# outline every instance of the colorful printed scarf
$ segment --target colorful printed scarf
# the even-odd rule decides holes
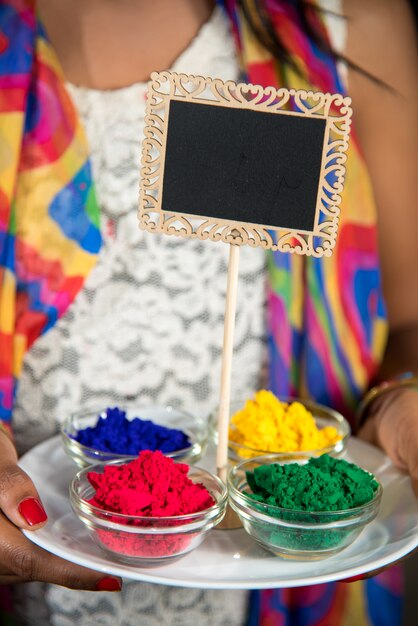
[[[101,244],[97,210],[84,136],[65,88],[56,58],[36,18],[34,0],[7,0],[0,3],[0,411],[0,418],[10,421],[16,385],[25,351],[66,312],[94,263]],[[351,141],[339,234],[334,255],[328,259],[315,259],[274,253],[269,256],[269,320],[270,388],[277,393],[307,395],[349,414],[372,379],[382,358],[387,330],[382,296],[377,249],[376,214],[370,182],[355,136]],[[350,623],[397,626],[400,612],[400,584],[389,571],[363,585],[330,584],[297,589],[254,592],[250,622],[262,626],[346,626]],[[230,17],[247,80],[255,84],[300,87],[308,86],[321,91],[345,92],[334,61],[306,38],[292,0],[265,0],[270,17],[305,80],[289,66],[280,65],[255,39],[244,20],[235,0],[221,0]],[[322,36],[328,38],[321,14],[313,7],[311,17]],[[349,609],[358,611],[353,622],[344,621],[349,595],[357,600]]]
[[[85,278],[94,265],[102,241],[97,221],[99,215],[92,185],[90,168],[84,134],[64,85],[60,68],[35,15],[34,2],[12,0],[0,2],[0,310],[0,419],[10,421],[17,382],[26,350],[63,315],[82,286]]]
[[[287,395],[305,395],[350,414],[369,385],[381,361],[386,338],[387,327],[382,296],[377,248],[376,213],[369,176],[354,134],[351,135],[337,246],[331,258],[318,259],[277,253],[269,257],[270,281],[269,312],[270,386],[273,391]],[[293,1],[266,1],[273,24],[301,75],[288,66],[281,65],[255,40],[234,0],[226,0],[225,4],[232,21],[247,80],[256,84],[302,88],[334,93],[346,93],[333,59],[306,37]],[[328,37],[321,11],[312,7],[309,15],[317,31],[326,42]]]
[[[269,283],[268,318],[270,370],[270,388],[278,394],[308,396],[340,410],[350,418],[363,393],[370,385],[382,359],[387,335],[387,325],[382,295],[377,244],[377,216],[370,180],[355,134],[351,135],[339,232],[333,257],[320,259],[275,253],[269,256]],[[362,584],[333,583],[300,588],[253,592],[248,626],[397,626],[401,619],[401,574],[399,569],[394,568]],[[288,65],[280,64],[255,38],[246,24],[235,0],[225,0],[224,5],[230,17],[248,83],[309,89],[334,93],[346,93],[334,60],[307,38],[293,0],[267,0],[265,4],[274,26],[300,73]],[[312,3],[310,17],[316,30],[325,41],[329,41],[324,19],[318,3]]]

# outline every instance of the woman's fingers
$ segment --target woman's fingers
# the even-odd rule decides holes
[[[413,489],[418,498],[418,394],[416,390],[406,390],[409,394],[404,394],[402,403],[399,408],[402,416],[396,438],[398,447],[397,454],[411,478]],[[394,419],[394,415],[387,415],[386,420]]]
[[[0,585],[13,585],[18,584],[22,582],[19,578],[14,576],[9,576],[11,577],[0,577]]]
[[[20,529],[37,530],[46,522],[47,518],[37,491],[29,477],[17,464],[17,454],[12,442],[4,432],[0,430],[0,584],[6,584],[27,581],[37,581],[53,583],[75,589],[103,591],[121,591],[121,581],[117,578],[110,577],[86,568],[76,565],[49,553],[31,542],[23,535]]]
[[[0,509],[15,525],[26,529],[39,527],[45,523],[47,519],[47,515],[40,500],[39,495],[34,485],[27,474],[17,465],[17,456],[13,445],[5,433],[0,432]]]
[[[409,473],[414,491],[418,498],[418,394],[416,390],[410,389],[402,389],[384,395],[376,408],[374,413],[369,416],[359,432],[359,437],[382,448],[396,465]]]
[[[75,589],[102,591],[121,591],[121,581],[117,578],[106,576],[100,573],[69,562],[46,551],[29,541],[21,532],[2,515],[0,515],[0,583],[23,581],[38,581],[52,583]]]

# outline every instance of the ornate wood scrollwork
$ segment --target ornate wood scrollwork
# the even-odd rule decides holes
[[[142,147],[139,217],[140,227],[148,231],[202,239],[247,245],[318,257],[331,255],[336,242],[351,118],[350,98],[341,95],[300,90],[278,89],[249,84],[175,73],[165,71],[151,75],[147,106],[145,134]],[[163,211],[161,205],[169,106],[171,100],[176,100],[260,111],[326,119],[325,134],[314,227],[311,232],[280,228],[274,228],[263,225]]]

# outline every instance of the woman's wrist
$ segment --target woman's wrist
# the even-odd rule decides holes
[[[396,393],[403,389],[415,389],[418,393],[418,377],[411,372],[406,372],[392,379],[385,381],[383,381],[369,389],[358,406],[356,413],[356,425],[358,430],[363,425],[368,416],[375,411],[381,401],[389,394]]]

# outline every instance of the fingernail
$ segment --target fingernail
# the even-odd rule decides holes
[[[122,587],[121,581],[116,578],[106,576],[99,580],[96,584],[96,591],[108,591],[110,592],[121,591]]]
[[[340,582],[350,583],[355,582],[360,580],[364,580],[364,576],[363,575],[359,575],[357,576],[352,577],[345,579],[344,579]]]
[[[39,501],[35,498],[29,497],[20,502],[18,509],[23,518],[25,519],[29,526],[33,526],[41,523],[47,520],[47,515],[43,507]]]

